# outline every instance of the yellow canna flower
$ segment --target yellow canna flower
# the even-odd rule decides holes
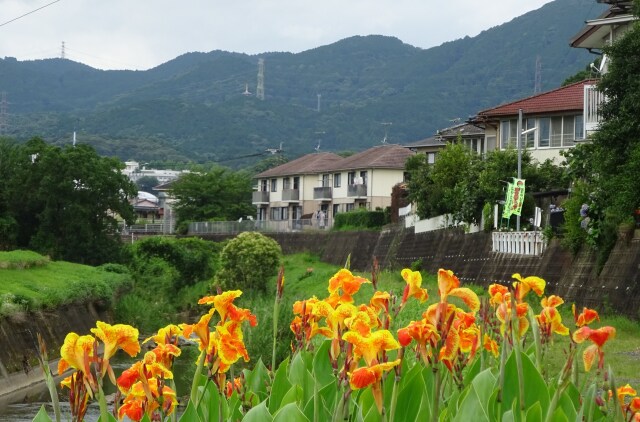
[[[362,356],[369,367],[370,366],[378,362],[378,354],[382,351],[394,350],[400,348],[400,345],[388,330],[380,330],[370,334],[369,336],[363,336],[357,332],[351,331],[345,332],[342,339],[354,345],[353,353],[356,361]]]
[[[499,347],[497,343],[497,342],[490,338],[488,334],[484,334],[483,342],[483,346],[485,350],[487,350],[493,354],[493,356],[497,358],[499,354]]]
[[[118,349],[125,351],[129,356],[134,357],[140,352],[140,346],[138,338],[139,334],[137,329],[129,325],[121,324],[111,325],[101,321],[96,321],[97,328],[92,328],[91,332],[104,343],[104,348],[103,359],[108,360],[115,354]]]
[[[523,299],[530,290],[532,290],[539,296],[543,295],[546,284],[545,280],[541,278],[533,276],[526,277],[522,277],[519,273],[515,273],[511,277],[519,281],[512,283],[516,291],[516,300],[522,301]]]
[[[87,376],[91,376],[90,366],[89,368],[90,359],[93,358],[94,346],[96,339],[92,336],[88,335],[80,336],[73,332],[68,333],[61,348],[60,353],[61,357],[58,364],[58,374],[62,374],[70,367],[82,372]]]
[[[157,344],[164,344],[171,343],[175,344],[177,342],[177,338],[183,335],[182,329],[179,326],[172,324],[167,325],[167,326],[160,328],[156,334],[143,340],[142,345],[152,340]]]
[[[604,353],[602,349],[605,343],[610,339],[615,338],[616,331],[614,327],[607,326],[596,329],[592,329],[587,326],[581,327],[573,333],[573,340],[577,343],[581,343],[589,339],[593,344],[586,348],[583,353],[583,360],[585,371],[589,371],[597,355],[598,357],[598,368],[602,369],[604,365]]]
[[[451,270],[438,269],[438,281],[439,293],[441,298],[441,302],[445,302],[448,296],[453,296],[462,299],[472,312],[476,312],[480,306],[480,302],[476,294],[468,288],[460,288],[460,280],[455,276]]]
[[[402,299],[401,304],[401,308],[405,304],[409,297],[414,297],[422,303],[428,299],[428,294],[427,290],[421,287],[422,279],[420,271],[413,271],[406,268],[401,271],[401,275],[407,284],[404,290]]]
[[[575,304],[572,304],[572,311],[574,316],[574,320],[577,327],[581,327],[590,324],[596,320],[600,321],[598,312],[592,309],[584,307],[582,312],[578,315],[576,311]]]

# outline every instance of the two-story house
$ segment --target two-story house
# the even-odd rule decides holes
[[[481,111],[473,118],[471,122],[485,127],[485,140],[486,150],[518,148],[517,128],[520,109],[523,113],[522,126],[522,142],[521,147],[531,153],[532,157],[540,162],[551,159],[558,165],[561,161],[560,151],[573,147],[576,142],[585,139],[584,108],[584,98],[585,86],[593,85],[596,80],[585,80],[526,98]]]
[[[333,164],[343,158],[333,153],[324,152],[308,154],[284,164],[265,171],[255,176],[257,180],[257,191],[253,192],[252,202],[257,208],[257,220],[262,221],[268,220],[275,221],[293,221],[301,219],[303,214],[309,214],[317,211],[316,202],[314,198],[314,190],[318,185],[318,175]],[[330,190],[330,181],[322,181]]]
[[[487,153],[484,133],[484,129],[476,125],[468,123],[461,123],[448,128],[438,130],[434,136],[415,142],[405,145],[405,147],[409,148],[419,154],[423,153],[427,155],[427,162],[431,164],[435,163],[437,154],[445,147],[447,143],[460,142],[476,153],[483,155]]]
[[[344,158],[332,153],[319,153],[309,154],[287,163],[256,175],[258,187],[253,194],[253,203],[257,208],[257,219],[272,221],[299,221],[303,216],[323,211],[330,226],[336,214],[362,207],[369,209],[384,208],[391,205],[391,191],[393,186],[404,181],[404,163],[414,152],[402,146],[384,144]]]

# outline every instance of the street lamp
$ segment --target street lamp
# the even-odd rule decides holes
[[[518,161],[517,168],[517,178],[521,180],[521,164],[522,146],[522,142],[523,136],[536,130],[537,130],[537,126],[523,131],[522,126],[523,114],[522,109],[519,109],[518,114],[519,116],[517,126],[518,139],[517,140]],[[520,231],[520,215],[517,215],[516,224],[516,231]]]

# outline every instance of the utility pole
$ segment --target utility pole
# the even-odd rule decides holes
[[[257,80],[256,97],[261,100],[264,100],[264,59],[260,58],[258,61],[258,73]]]
[[[522,127],[523,113],[522,109],[518,110],[517,135],[517,150],[518,154],[517,167],[517,178],[521,180],[521,164],[522,158],[521,160],[522,152]],[[520,215],[517,215],[516,224],[516,231],[519,232],[520,230],[520,226],[521,220]]]

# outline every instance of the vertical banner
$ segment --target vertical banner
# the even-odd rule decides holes
[[[512,213],[511,209],[513,204],[512,200],[513,198],[513,190],[514,186],[513,183],[507,183],[507,186],[504,207],[502,217],[507,219],[510,218],[510,217]]]
[[[514,178],[513,183],[511,205],[511,214],[514,214],[520,216],[525,194],[525,179],[518,179]]]

